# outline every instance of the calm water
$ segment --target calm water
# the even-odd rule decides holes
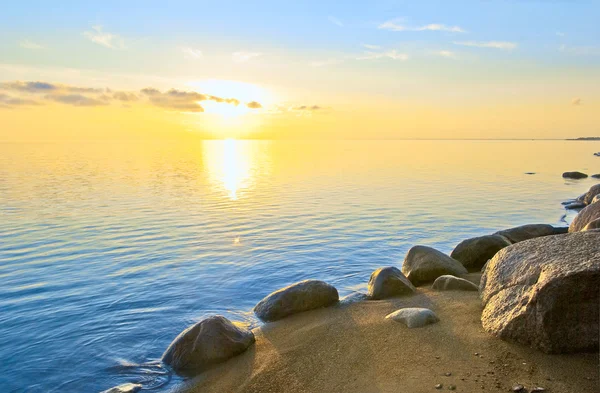
[[[600,150],[599,142],[532,141],[255,142],[217,141],[176,143],[0,144],[0,392],[95,392],[126,382],[138,382],[162,392],[177,383],[156,361],[177,333],[207,314],[221,313],[235,320],[257,324],[249,310],[266,294],[290,283],[311,277],[333,283],[343,295],[365,288],[371,271],[383,265],[399,265],[409,247],[421,243],[448,252],[462,239],[525,223],[560,224],[564,211],[559,202],[577,196],[594,184],[593,180],[565,181],[560,176],[565,169],[600,173],[600,159],[591,154]]]

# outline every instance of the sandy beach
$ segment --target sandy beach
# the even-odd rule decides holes
[[[575,392],[590,393],[598,391],[598,354],[549,355],[521,345],[503,341],[484,332],[480,320],[482,306],[477,292],[450,291],[438,292],[427,287],[419,287],[417,294],[413,296],[374,301],[364,301],[305,312],[255,329],[256,343],[244,353],[196,377],[177,389],[181,393],[230,392],[409,392],[413,393],[438,391],[435,385],[442,384],[440,390],[506,392],[519,383],[530,389],[539,386],[550,392]],[[402,307],[428,307],[440,317],[440,322],[420,328],[409,329],[403,324],[385,319],[386,315]],[[473,273],[467,277],[477,284],[481,275]]]

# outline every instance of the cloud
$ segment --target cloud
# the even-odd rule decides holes
[[[36,105],[40,105],[39,102],[38,102],[34,100],[15,97],[12,97],[5,94],[0,93],[0,106],[5,107],[19,106]]]
[[[367,49],[372,50],[377,50],[381,49],[381,46],[378,45],[364,44],[362,46]]]
[[[7,90],[13,90],[33,93],[53,91],[58,89],[57,85],[51,84],[50,83],[35,81],[37,82],[26,82],[16,81],[14,82],[6,82],[0,84],[0,88]]]
[[[457,57],[455,53],[451,51],[445,50],[438,50],[440,51],[431,52],[435,55],[441,56],[442,57],[451,58],[455,59]]]
[[[224,103],[237,106],[241,102],[235,98],[226,98],[194,92],[184,91],[173,89],[163,93],[156,89],[152,88],[146,88],[141,90],[142,94],[146,95],[151,103],[157,106],[165,108],[190,112],[203,112],[204,108],[199,103],[199,102],[208,100],[220,103]],[[260,103],[254,101],[246,105],[250,108],[257,108],[262,107]],[[251,104],[254,106],[249,106]]]
[[[128,102],[136,101],[140,98],[134,93],[131,93],[122,91],[118,91],[113,93],[112,98],[119,101]]]
[[[453,44],[458,45],[473,47],[488,48],[500,49],[505,50],[511,50],[516,48],[517,44],[512,42],[498,41],[476,42],[478,41],[459,41],[461,42],[454,41]]]
[[[367,60],[386,59],[399,60],[404,61],[409,59],[408,55],[403,53],[399,53],[395,50],[387,50],[389,51],[376,52],[368,51],[363,54],[356,57],[356,60]]]
[[[184,54],[186,58],[190,58],[195,59],[201,58],[203,55],[202,51],[200,50],[189,47],[185,47],[181,48],[181,50]]]
[[[254,58],[256,58],[262,55],[262,53],[256,52],[237,51],[239,52],[236,52],[232,53],[232,60],[239,63],[246,62]]]
[[[340,27],[343,27],[344,25],[338,18],[331,16],[329,16],[328,19],[330,22]]]
[[[125,49],[124,40],[119,36],[115,34],[104,32],[102,26],[98,25],[92,27],[92,31],[86,31],[82,34],[91,41],[99,45],[112,49]]]
[[[309,106],[305,105],[300,106],[292,107],[291,109],[295,111],[316,111],[324,109],[323,107],[316,105]]]
[[[240,101],[238,99],[232,98],[223,98],[210,95],[209,96],[208,94],[207,99],[210,100],[220,103],[225,103],[232,104],[236,106],[239,105]]]
[[[23,40],[19,43],[20,47],[27,49],[36,50],[42,49],[45,48],[41,45],[26,39],[24,40]]]
[[[400,32],[401,31],[439,31],[457,33],[465,33],[467,31],[458,26],[449,26],[442,24],[429,24],[421,26],[414,27],[406,26],[402,24],[398,24],[403,20],[399,19],[395,19],[393,20],[387,21],[379,25],[378,29]]]
[[[261,109],[262,107],[263,106],[259,103],[255,101],[253,101],[248,103],[247,102],[246,106],[251,109]]]
[[[558,48],[562,52],[574,55],[583,55],[581,56],[590,55],[600,55],[600,47],[596,46],[573,46],[562,45]]]
[[[321,67],[325,66],[330,65],[341,63],[343,62],[343,60],[331,58],[332,59],[328,59],[320,61],[314,61],[310,63],[310,66],[313,67]]]
[[[581,105],[582,101],[581,98],[574,98],[571,103],[572,105],[576,105],[577,106]]]
[[[107,101],[86,96],[79,94],[59,94],[57,95],[47,95],[43,98],[56,102],[76,106],[99,106],[106,105],[109,103]]]

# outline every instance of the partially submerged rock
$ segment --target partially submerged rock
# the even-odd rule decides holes
[[[591,204],[594,198],[598,195],[600,195],[600,184],[595,184],[597,185],[592,186],[586,193],[577,198],[577,202],[582,203],[585,205],[587,205]]]
[[[442,291],[453,290],[474,291],[478,291],[479,287],[470,281],[468,280],[450,275],[444,275],[437,278],[432,285],[432,289]]]
[[[480,294],[483,303],[482,324],[485,330],[503,339],[511,339],[549,353],[558,353],[597,350],[600,313],[600,232],[593,231],[533,239],[503,249],[488,262],[481,279]]]
[[[142,388],[142,385],[138,384],[128,383],[126,383],[101,392],[102,393],[135,393],[139,392]]]
[[[562,176],[563,178],[574,179],[581,179],[586,178],[589,176],[587,174],[580,172],[576,171],[572,171],[570,172],[564,172]]]
[[[573,210],[577,209],[581,209],[585,207],[586,205],[585,203],[577,201],[565,205],[565,209]]]
[[[600,179],[600,172],[599,174],[594,174],[590,176],[593,178]]]
[[[592,203],[579,212],[575,217],[569,227],[569,232],[578,232],[580,231],[593,221],[600,218],[600,203]]]
[[[403,323],[409,328],[416,328],[421,327],[438,322],[440,320],[433,311],[429,309],[425,308],[404,308],[387,315],[385,318],[394,320],[394,321]]]
[[[258,318],[264,321],[273,321],[281,319],[293,314],[314,309],[328,306],[338,302],[339,298],[339,294],[335,287],[322,281],[314,280],[306,280],[291,285],[272,293],[263,299],[255,306],[253,311]]]
[[[496,232],[495,235],[505,236],[511,243],[516,243],[530,239],[543,236],[547,236],[556,234],[555,229],[552,225],[544,224],[528,224]]]
[[[416,286],[433,281],[438,277],[446,274],[458,276],[468,273],[466,268],[458,261],[439,251],[427,246],[413,246],[408,252],[405,257],[402,267],[402,273]]]
[[[412,283],[406,278],[398,268],[394,267],[384,267],[376,270],[371,274],[368,286],[368,298],[374,300],[397,296],[408,295],[413,294],[416,290]]]
[[[464,240],[456,246],[450,255],[450,257],[458,261],[469,271],[480,271],[487,261],[495,255],[500,250],[505,247],[509,246],[512,243],[503,236],[497,235],[487,235]]]
[[[162,356],[162,361],[173,368],[177,372],[199,372],[211,365],[222,362],[243,352],[255,341],[254,334],[249,330],[235,325],[224,316],[211,316],[190,327],[177,336]]]

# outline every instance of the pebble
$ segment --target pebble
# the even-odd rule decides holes
[[[546,390],[542,387],[537,386],[539,387],[534,387],[531,391],[532,393],[537,392],[543,392]]]
[[[447,372],[446,374],[445,372],[445,376],[450,376],[453,374],[451,372]]]
[[[438,390],[443,388],[443,384],[436,384],[435,387],[435,389],[439,389]]]
[[[523,385],[519,384],[518,384],[512,387],[512,389],[513,392],[521,392],[525,390],[523,389],[525,389]]]
[[[448,390],[456,390],[456,386],[454,385],[449,385],[448,388]]]
[[[475,352],[477,353],[474,353],[474,356],[479,356],[479,353]]]

